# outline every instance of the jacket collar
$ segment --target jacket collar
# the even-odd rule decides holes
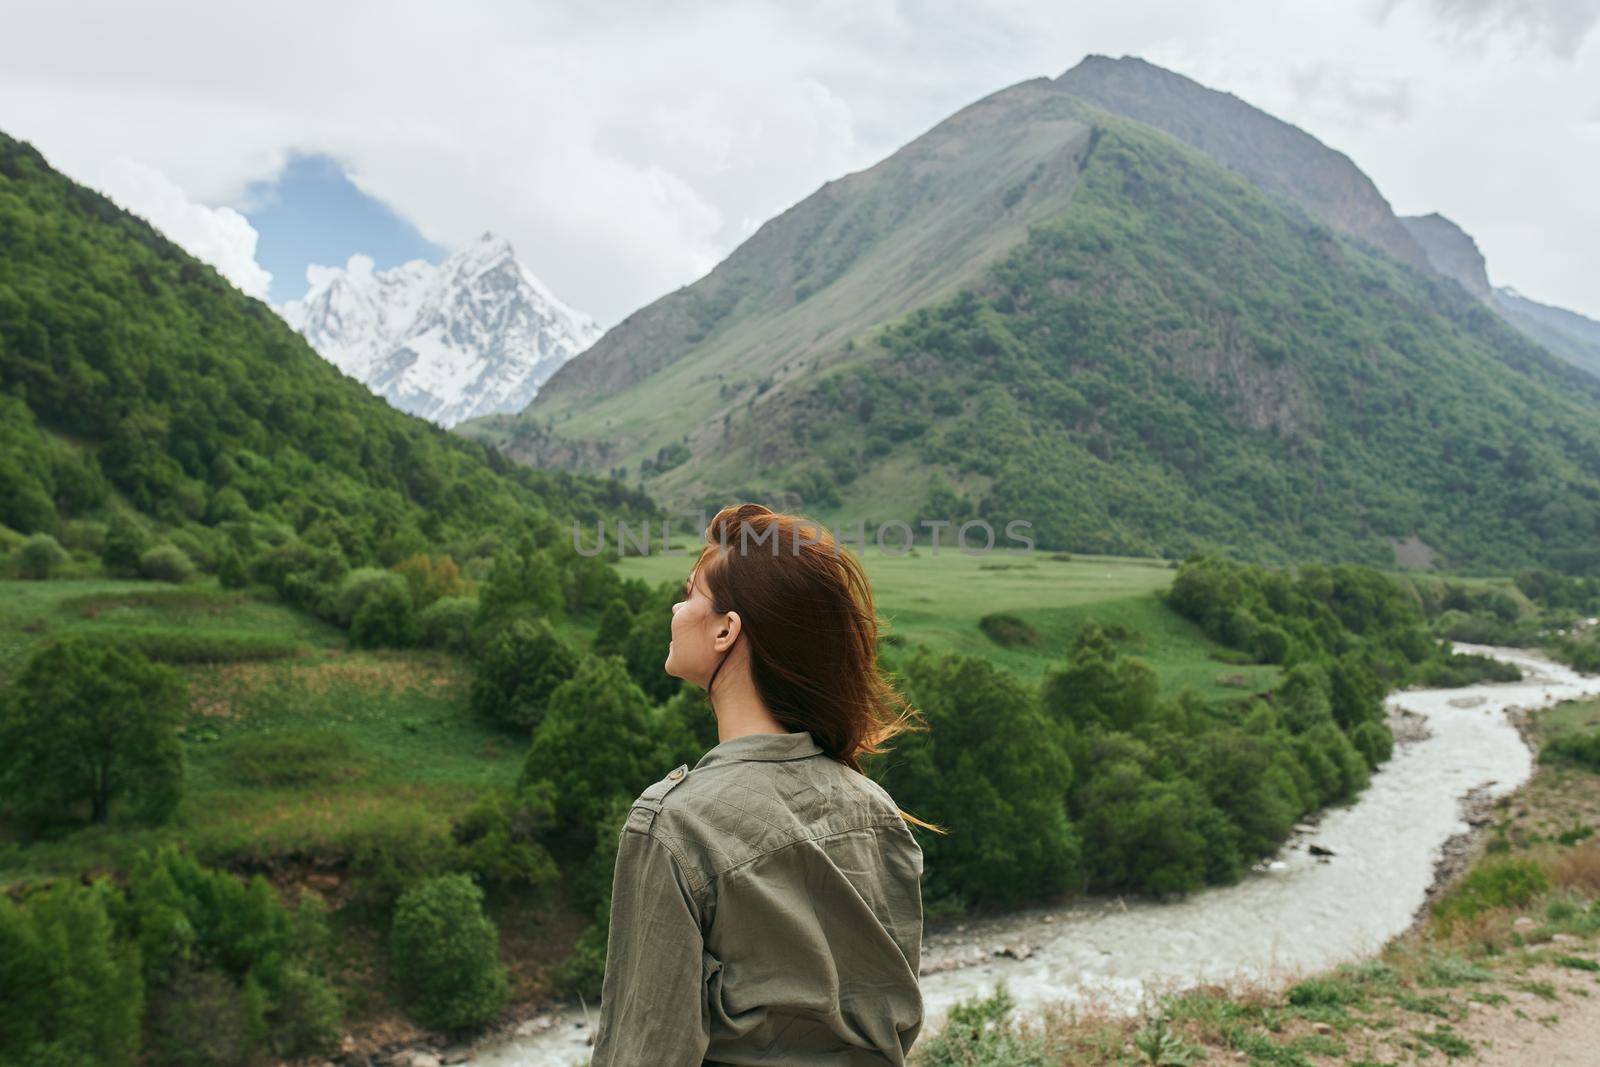
[[[824,753],[807,730],[780,734],[761,733],[742,735],[720,743],[707,752],[695,765],[694,770],[721,763],[737,761],[785,761],[805,758]]]

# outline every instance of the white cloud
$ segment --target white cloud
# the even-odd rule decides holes
[[[674,0],[660,5],[601,0],[439,4],[392,0],[377,19],[368,6],[285,0],[273,5],[127,4],[64,0],[8,12],[8,34],[31,43],[0,64],[0,128],[32,141],[70,175],[90,178],[114,154],[147,161],[203,202],[241,205],[247,184],[273,174],[293,150],[328,153],[438,245],[457,247],[487,229],[504,234],[558,295],[608,324],[704,272],[763,221],[842,173],[870,165],[972,100],[1026,78],[1057,75],[1089,52],[1141,55],[1268,109],[1349,154],[1403,212],[1444,211],[1480,240],[1494,274],[1536,296],[1600,316],[1590,259],[1600,240],[1600,204],[1581,179],[1600,172],[1600,130],[1591,120],[1600,89],[1593,14],[1600,0],[1370,0],[1357,4],[1238,0],[1131,0],[1121,5],[1064,5],[1055,0]]]
[[[244,216],[230,207],[211,207],[192,201],[183,189],[156,169],[119,155],[104,163],[95,187],[123,208],[144,218],[192,255],[214,267],[244,293],[265,300],[272,275],[255,261],[258,233]]]

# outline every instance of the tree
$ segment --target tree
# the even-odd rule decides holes
[[[625,601],[619,597],[608,603],[600,618],[592,648],[593,653],[598,656],[624,654],[627,640],[633,626],[633,615]]]
[[[923,834],[928,898],[939,905],[1014,904],[1080,886],[1079,842],[1064,805],[1074,770],[1059,740],[1059,727],[1041,712],[1032,694],[1008,674],[981,657],[948,656],[938,659],[921,649],[908,660],[905,672],[910,697],[930,729],[899,735],[889,753],[872,763],[872,772],[904,810],[948,829],[948,835]]]
[[[542,723],[552,693],[578,671],[578,658],[543,620],[516,620],[492,632],[477,658],[471,693],[472,708],[480,717],[502,728],[530,734]]]
[[[404,583],[383,585],[364,602],[354,616],[350,629],[352,643],[359,648],[408,648],[417,644],[418,626],[411,598]]]
[[[156,823],[171,816],[180,796],[183,761],[176,730],[186,694],[180,678],[172,669],[150,663],[142,654],[68,636],[41,648],[22,668],[0,712],[0,785],[16,811],[28,821],[46,822],[70,817],[85,806],[92,822],[105,822],[115,799],[130,799],[140,817]]]
[[[521,777],[525,786],[547,778],[556,789],[556,822],[554,842],[568,858],[584,854],[593,841],[594,828],[615,797],[631,800],[665,771],[652,726],[651,706],[643,693],[629,679],[619,658],[587,659],[573,676],[550,695],[548,712],[534,734]]]
[[[481,1024],[498,1013],[509,993],[506,972],[499,959],[498,931],[482,909],[483,894],[466,874],[452,874],[426,879],[403,894],[397,904],[391,929],[390,950],[396,976],[412,998],[414,1016],[424,1025],[441,1029],[455,1029]]]
[[[1109,637],[1100,626],[1090,623],[1082,627],[1074,641],[1066,667],[1051,674],[1046,680],[1042,693],[1043,705],[1058,721],[1080,727],[1091,726],[1128,731],[1150,719],[1156,710],[1160,681],[1154,670],[1141,660],[1119,655]]]
[[[115,891],[103,880],[88,888],[64,881],[19,907],[0,893],[0,1064],[92,1064],[116,1067],[133,1063],[139,1049],[143,993],[138,952],[117,939],[107,906]]]
[[[109,573],[122,576],[134,575],[138,572],[141,557],[148,546],[148,539],[142,529],[124,513],[119,511],[112,517],[102,555],[102,562]]]

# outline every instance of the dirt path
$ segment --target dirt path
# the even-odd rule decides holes
[[[1528,989],[1510,992],[1508,1004],[1472,1006],[1470,1017],[1457,1026],[1458,1032],[1478,1049],[1478,1058],[1466,1061],[1491,1067],[1591,1067],[1600,1062],[1600,977],[1591,972],[1548,966],[1530,969],[1524,982],[1531,987],[1545,982],[1555,989],[1558,999],[1552,1000]],[[1583,957],[1593,958],[1593,952],[1582,952]]]

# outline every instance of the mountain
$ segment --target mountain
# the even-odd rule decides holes
[[[602,331],[592,320],[562,303],[518,261],[509,242],[488,232],[435,267],[420,260],[376,272],[370,257],[353,256],[345,268],[316,268],[308,295],[283,307],[282,316],[331,362],[401,409],[447,427],[473,416],[522,410],[556,369],[599,337]]]
[[[1590,373],[1600,372],[1600,350],[1581,324],[1587,320],[1555,308],[1536,311],[1514,300],[1500,299],[1491,288],[1482,255],[1474,240],[1452,221],[1439,214],[1398,218],[1371,180],[1349,158],[1302,131],[1242,101],[1134,57],[1090,56],[1057,79],[1056,84],[1100,107],[1161,129],[1241,174],[1266,193],[1299,207],[1344,235],[1366,242],[1409,265],[1429,268],[1459,284],[1552,354]]]
[[[1349,158],[1296,127],[1250,105],[1231,94],[1213,90],[1186,77],[1134,57],[1113,58],[1091,54],[1056,80],[1056,86],[1101,108],[1167,132],[1243,176],[1269,194],[1298,205],[1340,233],[1368,243],[1406,263],[1426,267],[1428,259],[1370,179]]]
[[[1430,265],[1439,273],[1458,282],[1471,294],[1487,304],[1494,306],[1493,291],[1488,279],[1485,260],[1474,239],[1451,220],[1437,213],[1422,216],[1402,217],[1400,221],[1426,253]]]
[[[1402,224],[1348,210],[1335,222],[1255,183],[1166,132],[1099,107],[1060,81],[1036,79],[993,94],[958,113],[870,169],[831,182],[761,228],[706,277],[639,310],[557,374],[521,416],[476,420],[460,429],[542,466],[627,474],[676,507],[755,496],[802,508],[830,521],[1027,520],[1043,548],[1177,556],[1206,548],[1267,560],[1328,559],[1394,564],[1397,546],[1430,549],[1444,566],[1600,565],[1600,384],[1559,362],[1431,267]],[[1382,245],[1403,238],[1416,251],[1398,258]],[[1280,174],[1300,166],[1279,154]]]
[[[1540,303],[1524,296],[1511,287],[1497,287],[1493,292],[1494,306],[1509,322],[1557,356],[1600,378],[1600,323],[1570,310]]]
[[[1533,301],[1510,287],[1491,287],[1485,261],[1474,239],[1452,221],[1438,214],[1401,219],[1425,250],[1434,269],[1452,279],[1504,318],[1510,325],[1560,359],[1600,379],[1600,324],[1575,312]]]
[[[514,468],[494,453],[393,408],[319,356],[267,306],[243,294],[144,221],[53,170],[33,147],[0,134],[0,465],[0,526],[23,533],[43,531],[93,542],[87,531],[127,507],[143,513],[203,555],[234,549],[244,555],[299,538],[350,563],[386,556],[456,533],[467,536],[521,517],[590,518],[612,507],[649,505],[614,483]]]

